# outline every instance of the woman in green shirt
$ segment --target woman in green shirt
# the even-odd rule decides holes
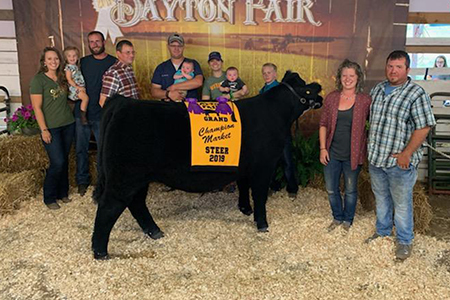
[[[44,184],[44,203],[51,209],[59,209],[60,207],[56,200],[60,200],[65,203],[70,202],[68,195],[69,186],[68,179],[68,158],[74,135],[75,128],[73,115],[67,101],[67,81],[63,70],[62,57],[58,50],[47,46],[43,51],[40,61],[40,67],[39,72],[35,75],[30,84],[30,93],[31,101],[41,132],[41,137],[45,149],[49,158],[50,163],[46,173]]]

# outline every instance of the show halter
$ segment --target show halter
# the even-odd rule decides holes
[[[292,86],[287,83],[282,81],[282,82],[279,83],[287,87],[294,95],[296,97],[300,100],[301,104],[306,104],[307,102],[306,98],[302,97],[296,92]],[[315,106],[315,101],[312,99],[310,99],[309,102],[309,106],[311,107]],[[307,89],[306,93],[308,94],[310,93]]]

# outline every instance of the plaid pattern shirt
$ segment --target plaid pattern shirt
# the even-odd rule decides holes
[[[376,167],[382,167],[387,168],[395,166],[397,163],[396,158],[392,157],[392,154],[400,153],[407,146],[414,131],[428,126],[433,127],[436,123],[432,111],[429,97],[422,87],[414,83],[408,78],[407,82],[393,91],[389,95],[385,95],[385,87],[388,81],[383,81],[373,88],[371,92],[372,100],[370,116],[370,123],[368,149],[368,158],[370,163]],[[411,155],[411,162],[416,168],[422,158],[423,152],[421,146]]]
[[[116,94],[136,99],[140,99],[139,90],[134,72],[131,66],[123,63],[118,60],[104,73],[103,77],[103,81],[101,93],[109,98],[110,97]]]

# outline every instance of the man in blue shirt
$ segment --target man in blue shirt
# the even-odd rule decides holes
[[[180,69],[182,64],[186,58],[183,55],[185,43],[183,37],[176,33],[169,36],[168,41],[168,48],[170,55],[170,59],[158,65],[154,72],[151,83],[151,93],[154,98],[179,102],[184,99],[182,91],[188,91],[186,97],[187,98],[193,98],[200,99],[197,89],[203,85],[203,74],[199,64],[196,60],[192,60],[194,64],[194,79],[175,84],[173,77],[177,70]]]
[[[99,104],[100,93],[102,86],[102,80],[104,72],[112,65],[116,62],[116,58],[105,53],[105,40],[103,34],[97,31],[93,31],[88,34],[88,44],[91,54],[80,59],[81,70],[86,84],[86,90],[89,100],[87,112],[88,124],[86,125],[81,124],[80,113],[80,107],[81,101],[77,101],[74,109],[76,124],[76,150],[77,164],[76,179],[78,187],[78,191],[80,195],[84,195],[90,183],[89,168],[89,156],[88,158],[89,143],[92,131],[98,144],[99,141],[99,128],[101,116],[101,108]]]

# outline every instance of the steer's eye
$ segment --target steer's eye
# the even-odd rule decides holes
[[[308,90],[306,90],[306,94],[308,94],[308,95],[312,93]]]

